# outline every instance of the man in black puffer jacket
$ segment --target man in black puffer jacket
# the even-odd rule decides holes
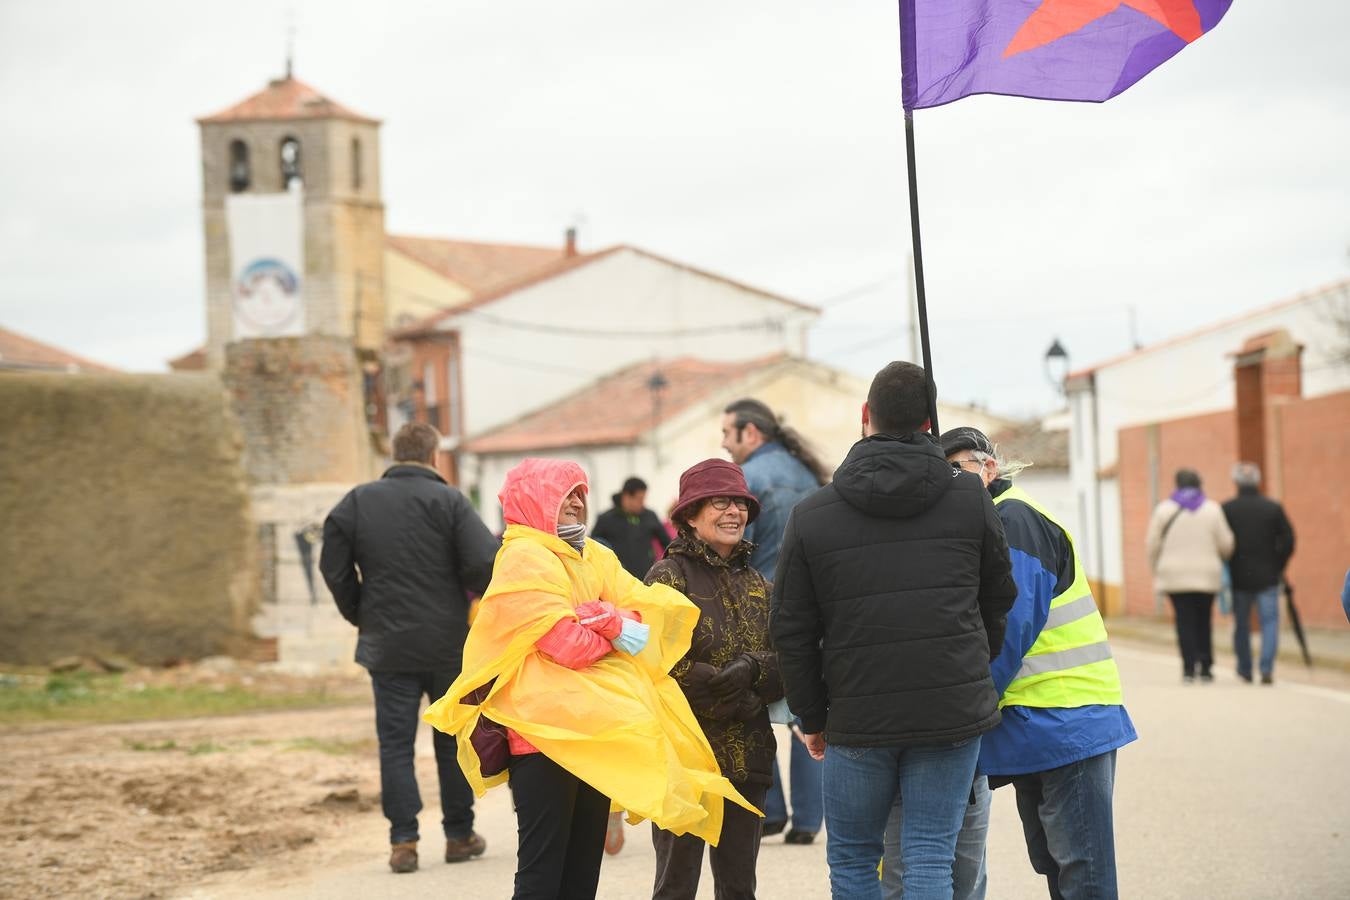
[[[928,429],[928,381],[922,368],[895,361],[876,375],[863,410],[863,436],[827,485],[797,505],[788,521],[774,583],[770,626],[791,710],[800,718],[811,754],[825,760],[825,815],[833,896],[881,897],[876,871],[890,805],[903,793],[907,832],[902,842],[905,894],[950,891],[955,843],[972,786],[981,735],[1001,721],[989,664],[1002,646],[1006,616],[1017,595],[1004,531],[981,479],[952,467]]]
[[[341,614],[359,630],[355,661],[369,670],[373,687],[380,755],[383,811],[391,826],[391,870],[406,873],[417,869],[418,814],[422,807],[414,770],[414,748],[421,697],[439,700],[459,673],[468,626],[466,589],[482,594],[488,584],[498,544],[462,493],[449,486],[432,466],[441,439],[432,426],[416,423],[403,426],[393,439],[394,463],[379,480],[356,487],[337,504],[324,523],[320,569]],[[457,762],[454,738],[433,730],[433,741],[439,774],[447,863],[482,854],[486,843],[473,830],[473,794]]]

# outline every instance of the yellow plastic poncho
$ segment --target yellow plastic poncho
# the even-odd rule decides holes
[[[469,737],[482,714],[517,732],[549,758],[612,800],[613,808],[627,811],[630,824],[646,818],[674,834],[691,833],[716,846],[720,833],[725,799],[759,814],[720,773],[709,744],[669,670],[687,651],[699,610],[686,597],[663,585],[646,586],[624,570],[611,550],[589,540],[582,555],[556,535],[556,515],[563,498],[586,479],[580,467],[564,461],[528,459],[509,473],[501,496],[508,523],[493,575],[465,643],[461,675],[422,718],[457,739],[459,764],[478,797],[507,779],[508,772],[485,778]],[[640,612],[651,631],[648,644],[635,658],[617,650],[582,670],[567,669],[535,650],[535,642],[579,605],[597,599]],[[460,700],[495,677],[496,681],[482,705],[461,704]]]

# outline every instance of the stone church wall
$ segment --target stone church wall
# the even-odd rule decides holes
[[[149,662],[245,651],[252,639],[248,620],[255,610],[257,587],[255,541],[239,433],[218,377],[203,375],[16,375],[0,377],[0,620],[0,662],[41,665],[64,655],[114,653]]]

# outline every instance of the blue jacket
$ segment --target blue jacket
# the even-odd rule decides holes
[[[989,776],[1009,776],[1046,771],[1111,751],[1138,738],[1125,707],[1116,705],[1091,705],[1073,708],[1004,707],[1001,723],[982,737],[978,771]],[[1018,595],[1009,614],[1002,649],[990,668],[995,688],[1001,697],[1023,664],[1023,658],[1035,642],[1047,620],[1051,599],[1066,590],[1074,581],[1074,555],[1066,533],[1027,504],[1010,499],[995,506],[1006,533]],[[989,486],[995,498],[1011,485],[1001,478]]]
[[[774,576],[786,523],[793,507],[820,487],[810,470],[777,442],[770,442],[757,447],[741,466],[750,490],[760,503],[760,515],[747,529],[745,537],[756,545],[750,559],[751,566],[772,582]]]

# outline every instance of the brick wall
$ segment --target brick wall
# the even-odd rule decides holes
[[[1207,494],[1220,501],[1232,494],[1230,472],[1236,458],[1236,432],[1233,412],[1225,412],[1144,425],[1121,430],[1118,435],[1123,550],[1124,600],[1126,612],[1132,615],[1151,615],[1158,611],[1145,546],[1148,522],[1156,505],[1174,491],[1176,471],[1183,467],[1199,472]]]
[[[1348,625],[1339,599],[1347,568],[1350,568],[1350,482],[1344,475],[1345,460],[1350,457],[1350,391],[1277,405],[1272,408],[1274,447],[1270,469],[1283,483],[1279,496],[1296,531],[1296,551],[1286,575],[1295,590],[1298,607],[1306,623],[1342,627]]]
[[[1344,459],[1350,456],[1350,391],[1311,399],[1280,397],[1267,400],[1264,410],[1267,454],[1264,491],[1282,502],[1297,534],[1297,550],[1286,575],[1295,588],[1298,607],[1306,624],[1334,627],[1348,626],[1338,599],[1350,558],[1350,482],[1340,474]],[[1237,460],[1237,440],[1241,423],[1235,411],[1217,413],[1129,428],[1119,432],[1125,606],[1130,615],[1153,615],[1156,610],[1151,577],[1144,548],[1148,520],[1154,506],[1172,490],[1175,470],[1184,466],[1199,471],[1207,494],[1220,503],[1235,495],[1230,469]]]
[[[240,341],[227,346],[224,378],[244,435],[246,472],[254,484],[296,484],[322,482],[353,484],[371,478],[375,463],[364,415],[364,389],[361,371],[350,342],[344,338],[310,337]]]

